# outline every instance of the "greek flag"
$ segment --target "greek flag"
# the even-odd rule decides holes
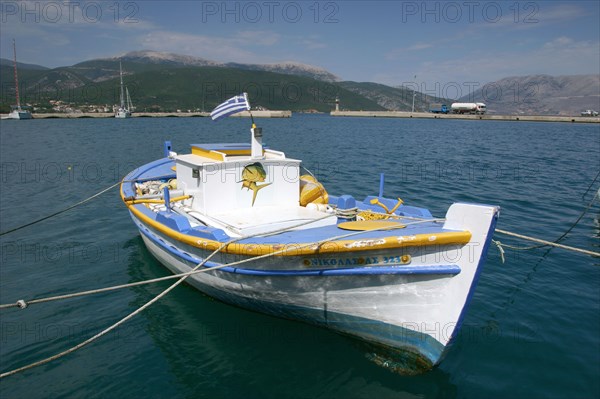
[[[210,114],[211,118],[215,121],[220,119],[245,110],[250,110],[250,105],[247,97],[247,93],[243,93],[228,100],[217,106]]]

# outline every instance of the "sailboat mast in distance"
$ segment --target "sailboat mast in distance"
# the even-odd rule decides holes
[[[15,39],[13,39],[13,44],[14,64],[14,78],[15,82],[16,100],[16,105],[19,110],[21,108],[20,101],[19,89],[18,74],[17,70],[16,45]]]
[[[16,106],[11,106],[12,110],[6,117],[2,117],[2,119],[14,119],[18,120],[23,119],[32,119],[32,114],[27,108],[29,107],[21,108],[18,75],[17,67],[16,46],[16,42],[13,38],[13,57],[15,89],[16,102]]]

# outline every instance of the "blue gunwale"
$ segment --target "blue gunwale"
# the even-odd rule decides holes
[[[434,265],[409,265],[394,264],[382,266],[366,266],[351,268],[323,269],[299,270],[262,270],[225,266],[219,269],[225,272],[245,275],[262,276],[339,276],[362,275],[381,275],[392,274],[415,275],[448,275],[453,276],[459,274],[461,270],[459,266],[454,264]],[[203,259],[195,257],[167,243],[152,232],[132,215],[137,225],[139,230],[142,234],[164,250],[177,257],[190,263],[197,264],[201,263]],[[215,262],[207,261],[203,266],[207,268],[224,265]]]
[[[176,173],[172,169],[175,164],[174,160],[167,158],[162,158],[149,163],[133,170],[123,178],[123,183],[128,183],[121,185],[123,193],[125,197],[134,196],[136,193],[134,189],[134,183],[158,179],[171,179],[176,177]]]

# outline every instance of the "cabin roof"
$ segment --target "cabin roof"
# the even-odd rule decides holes
[[[251,147],[250,143],[207,143],[203,144],[191,144],[191,148],[196,148],[203,149],[207,151],[217,151],[226,153],[230,151],[250,151]]]
[[[179,160],[184,160],[188,162],[195,163],[200,161],[204,163],[211,163],[232,161],[249,160],[255,159],[251,157],[251,144],[247,143],[210,143],[206,144],[191,144],[191,154],[180,155],[176,158]],[[268,160],[273,160],[277,159],[295,162],[300,162],[300,161],[287,158],[283,152],[272,150],[267,146],[263,147],[262,157],[256,159]]]
[[[228,157],[237,156],[251,156],[251,147],[250,143],[208,143],[206,144],[191,144],[191,150],[192,154],[218,161],[226,161]],[[265,151],[267,147],[263,147],[263,156]]]

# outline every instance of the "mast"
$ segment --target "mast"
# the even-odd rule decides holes
[[[133,107],[132,102],[130,97],[129,92],[127,87],[125,87],[127,103],[127,110],[132,112],[133,111]]]
[[[125,108],[124,89],[123,77],[121,61],[120,62],[120,105],[123,110]]]
[[[13,43],[14,63],[14,75],[15,85],[17,109],[21,110],[20,109],[21,107],[20,104],[19,88],[18,77],[17,69],[16,52],[16,44],[15,39],[13,39]]]
[[[262,132],[262,128],[256,126],[253,116],[252,116],[250,103],[248,98],[248,94],[244,91],[243,96],[246,103],[247,110],[250,114],[252,126],[251,127],[251,158],[256,159],[264,158],[263,157]]]

